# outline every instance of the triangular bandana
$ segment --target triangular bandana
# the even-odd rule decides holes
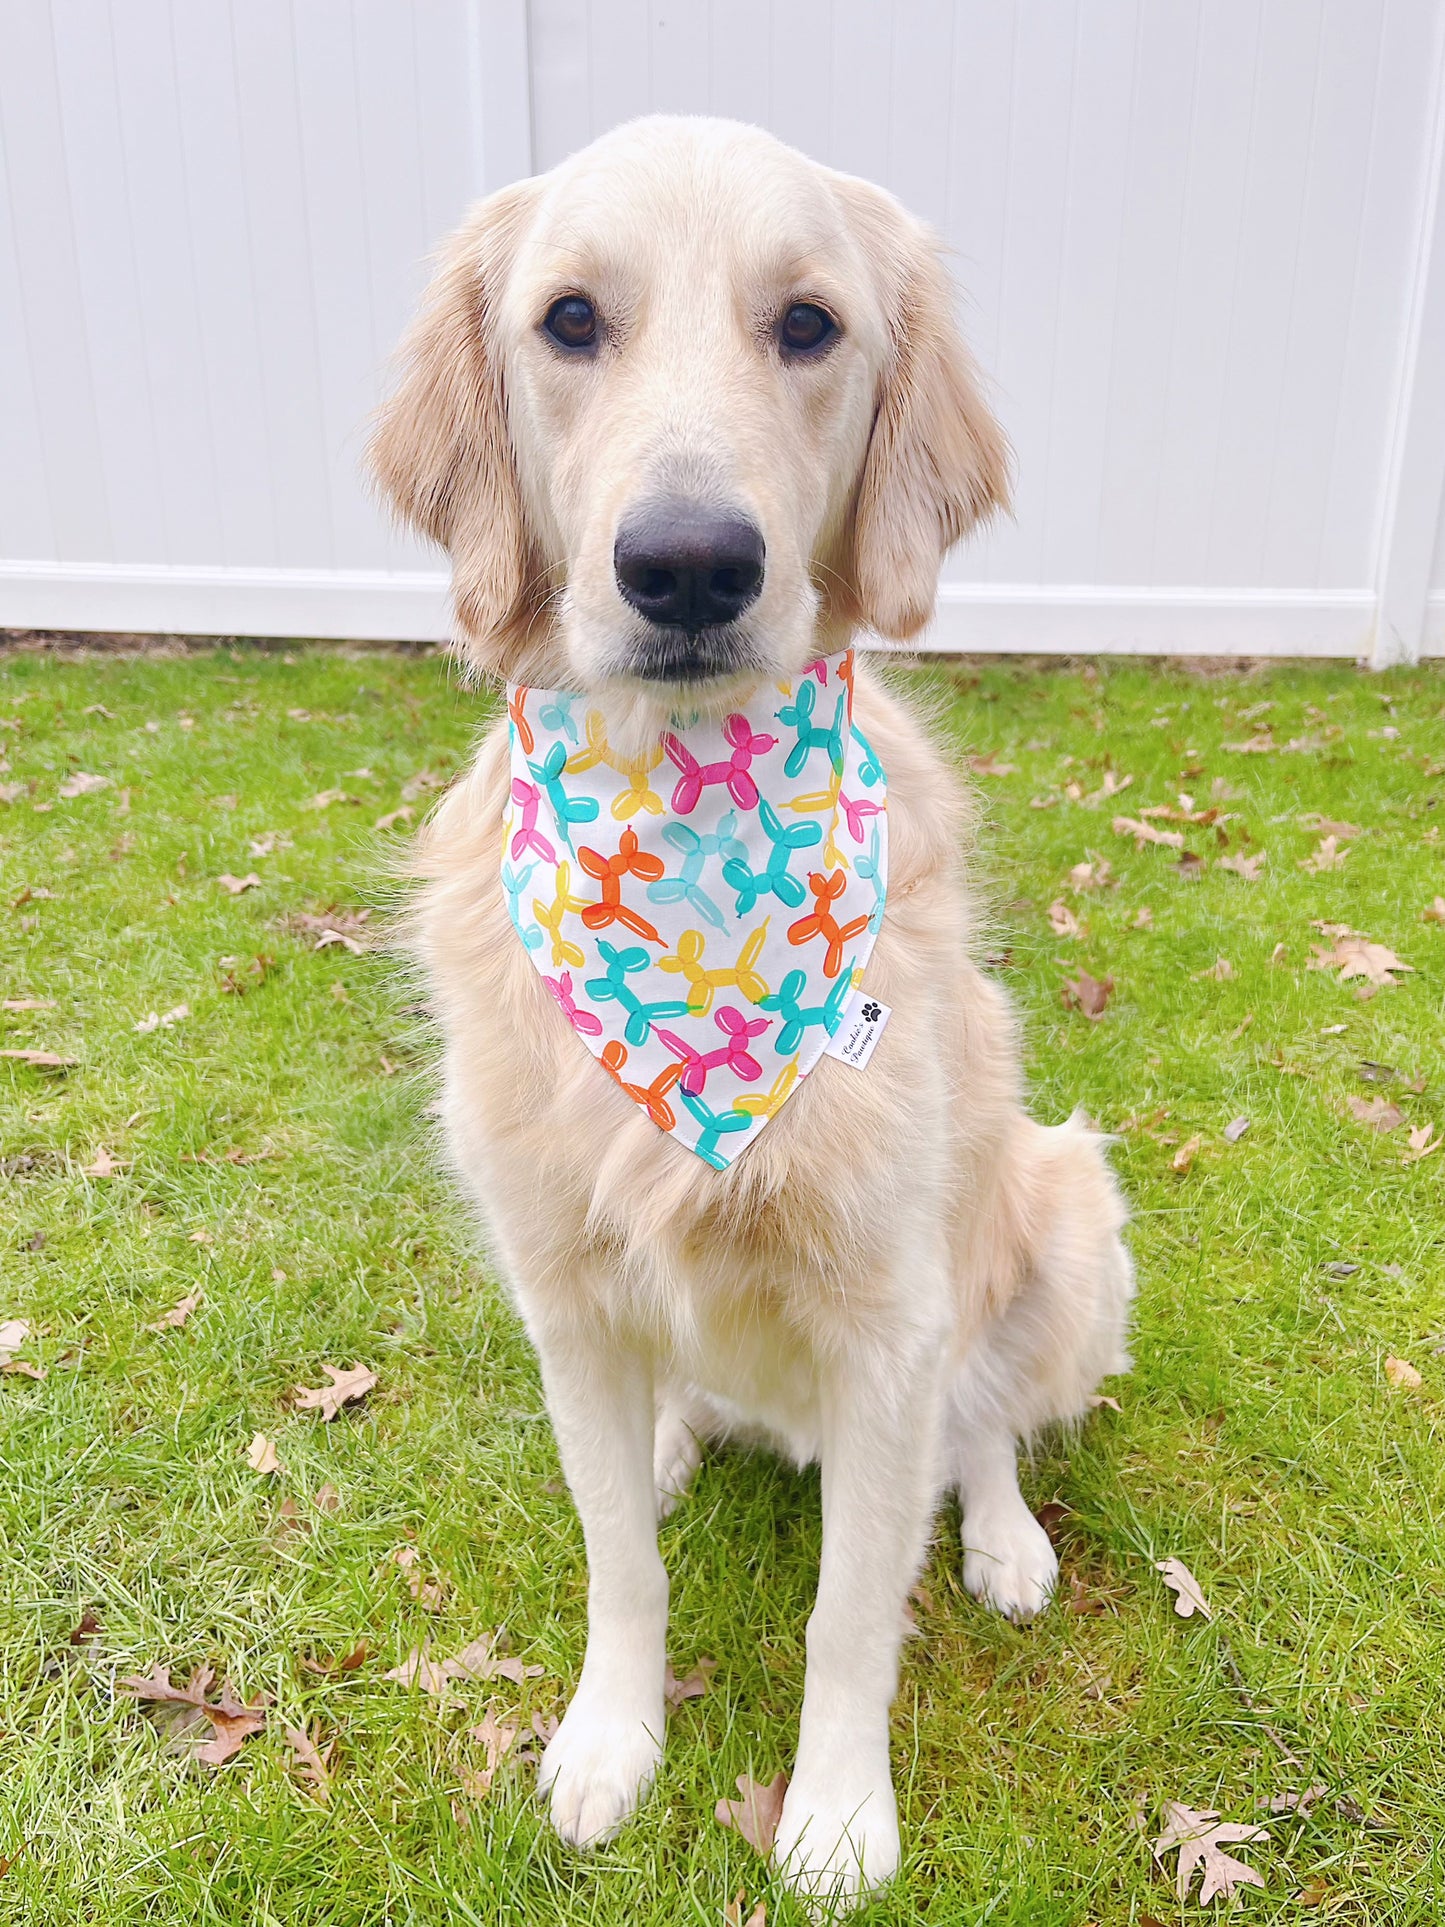
[[[579,694],[509,687],[511,797],[504,827],[502,882],[513,924],[564,1017],[604,1069],[656,1124],[717,1169],[726,1168],[764,1127],[821,1056],[857,989],[884,913],[887,877],[886,775],[867,740],[853,724],[853,653],[848,651],[812,662],[796,683],[761,686],[749,705],[720,721],[678,721],[653,751],[633,761],[613,753],[602,713]]]

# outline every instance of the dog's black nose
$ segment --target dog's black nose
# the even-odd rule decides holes
[[[734,620],[757,598],[763,582],[765,549],[762,534],[754,522],[742,513],[680,502],[649,505],[628,519],[619,530],[614,547],[614,569],[622,597],[651,623],[693,634]]]

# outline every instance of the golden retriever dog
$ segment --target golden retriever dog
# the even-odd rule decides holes
[[[582,1675],[540,1771],[556,1830],[576,1845],[605,1840],[639,1807],[663,1757],[668,1592],[657,1521],[684,1492],[706,1441],[744,1435],[822,1467],[823,1546],[794,1765],[773,1853],[801,1894],[844,1905],[891,1877],[901,1853],[888,1743],[906,1604],[943,1490],[960,1494],[966,1588],[1019,1621],[1048,1603],[1057,1559],[1017,1486],[1017,1450],[1039,1427],[1080,1416],[1101,1376],[1123,1369],[1132,1272],[1121,1238],[1125,1214],[1098,1139],[1079,1118],[1045,1128],[1024,1110],[1016,1023],[1005,995],[972,961],[968,799],[923,725],[848,648],[860,630],[906,639],[930,618],[942,555],[1008,497],[1009,451],[958,331],[936,241],[883,190],[819,166],[754,128],[709,119],[654,118],[621,127],[545,176],[510,186],[477,206],[447,244],[369,451],[373,473],[400,517],[450,553],[459,649],[472,670],[527,691],[580,691],[618,769],[653,770],[671,731],[778,703],[824,657],[851,673],[852,717],[887,774],[888,888],[866,973],[867,996],[893,1013],[865,1069],[829,1057],[753,1105],[767,1125],[723,1168],[671,1135],[607,1055],[583,1047],[513,923],[501,878],[514,764],[504,716],[424,828],[413,934],[444,1041],[445,1146],[532,1339],[589,1563],[588,1628]]]

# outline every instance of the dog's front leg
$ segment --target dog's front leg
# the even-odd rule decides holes
[[[665,1717],[664,1684],[668,1580],[657,1549],[653,1462],[653,1386],[650,1362],[641,1352],[606,1334],[591,1331],[537,1334],[546,1397],[566,1476],[582,1522],[589,1569],[587,1644],[581,1678],[567,1711],[541,1762],[540,1788],[549,1793],[552,1822],[564,1839],[576,1845],[599,1844],[631,1815],[651,1783],[661,1757]]]
[[[807,1628],[807,1665],[798,1752],[775,1843],[776,1858],[794,1887],[807,1894],[844,1903],[886,1882],[898,1868],[899,1836],[889,1759],[889,1714],[896,1687],[906,1599],[922,1558],[938,1486],[936,1468],[941,1380],[939,1344],[914,1345],[909,1358],[876,1342],[833,1362],[823,1389],[823,1547],[817,1600]]]

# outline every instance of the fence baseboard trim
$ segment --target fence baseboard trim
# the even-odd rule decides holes
[[[0,562],[0,628],[403,641],[443,639],[448,633],[447,576],[439,571],[305,570],[35,562]],[[1376,598],[1366,590],[1322,594],[1284,591],[1147,590],[1094,586],[953,585],[941,588],[936,620],[914,647],[952,653],[1015,653],[1272,656],[1353,658],[1369,655],[1375,626]],[[1427,605],[1423,653],[1445,656],[1445,594],[1436,594]]]

